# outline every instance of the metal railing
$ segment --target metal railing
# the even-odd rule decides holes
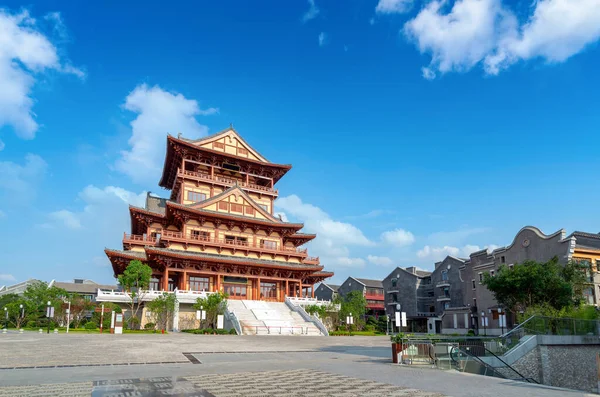
[[[241,325],[237,317],[233,311],[229,311],[227,308],[224,313],[226,319],[228,319],[232,324],[238,335],[242,335],[243,334]]]
[[[306,321],[312,323],[324,336],[329,336],[329,332],[321,320],[317,316],[313,316],[307,313],[303,306],[299,304],[294,303],[293,298],[296,302],[299,299],[311,299],[309,298],[294,298],[286,297],[285,300],[286,305],[293,311],[297,313]]]
[[[309,335],[309,331],[310,327],[296,326],[292,326],[288,327],[284,326],[259,326],[245,325],[241,327],[243,331],[247,331],[252,332],[253,330],[255,335]],[[259,331],[264,331],[262,333]]]

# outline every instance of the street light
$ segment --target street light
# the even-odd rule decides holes
[[[401,332],[402,330],[401,328],[402,324],[400,319],[400,315],[396,314],[395,316],[396,324],[397,328],[398,326],[398,332]],[[398,303],[396,305],[396,311],[397,313],[401,312],[401,305],[402,304]]]
[[[485,312],[483,310],[481,313],[482,322],[484,326],[484,336],[487,336],[487,324],[486,320],[487,320],[485,316]]]
[[[9,328],[8,327],[8,308],[6,307],[4,307],[5,315],[5,329]]]
[[[47,318],[47,333],[48,335],[50,330],[50,326],[51,308],[51,301],[48,301],[47,304],[47,314],[46,312]]]

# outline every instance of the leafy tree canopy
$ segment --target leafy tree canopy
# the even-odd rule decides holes
[[[216,328],[217,316],[224,313],[226,308],[226,300],[228,297],[228,295],[224,293],[219,291],[208,295],[207,298],[198,298],[196,302],[193,306],[196,310],[206,310],[206,320],[210,328]]]
[[[579,264],[571,262],[564,266],[560,265],[556,257],[544,263],[528,260],[509,268],[503,265],[493,278],[489,273],[484,276],[483,284],[492,292],[499,303],[511,311],[517,312],[524,311],[530,307],[546,305],[557,310],[579,305],[582,297],[581,293],[585,280],[585,274]]]
[[[355,324],[360,325],[364,321],[363,318],[366,313],[366,305],[367,303],[362,291],[352,291],[339,300],[340,306],[340,317],[344,320],[348,315],[352,314]]]
[[[118,276],[118,281],[122,288],[131,294],[137,294],[139,290],[148,289],[152,273],[152,269],[147,265],[138,260],[131,260],[123,273]]]

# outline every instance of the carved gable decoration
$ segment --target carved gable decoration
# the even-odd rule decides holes
[[[243,190],[235,186],[222,193],[207,200],[188,206],[194,209],[202,209],[219,212],[227,213],[233,215],[254,218],[258,218],[276,223],[282,223],[282,221],[275,217],[265,210],[243,191]]]
[[[196,144],[203,148],[221,152],[243,158],[264,162],[268,162],[266,158],[259,153],[240,137],[240,136],[232,127],[226,130],[204,139],[199,140]]]

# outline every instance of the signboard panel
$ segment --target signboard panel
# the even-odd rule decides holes
[[[117,334],[122,334],[123,328],[123,314],[121,313],[115,313],[115,320],[114,333]]]
[[[218,315],[217,318],[217,329],[223,329],[224,327],[224,316],[222,315]]]
[[[406,312],[402,312],[401,315],[401,323],[403,327],[406,327],[407,325],[407,321]]]

